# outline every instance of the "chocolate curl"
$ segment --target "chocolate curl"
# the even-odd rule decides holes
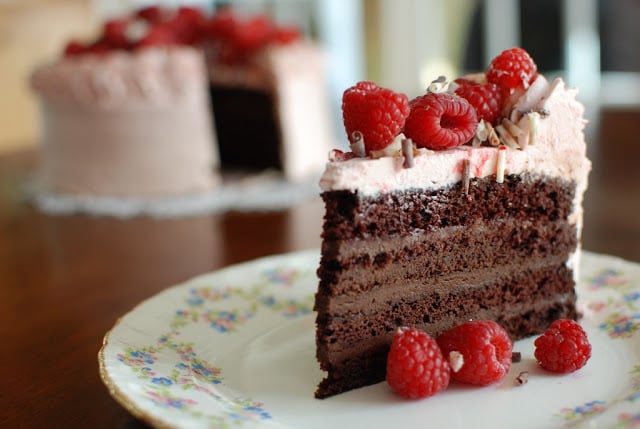
[[[364,139],[363,134],[359,131],[354,131],[352,134],[353,143],[350,144],[350,148],[353,153],[358,157],[366,157],[366,151],[364,143]]]
[[[414,161],[413,152],[413,144],[411,139],[402,139],[402,152],[404,159],[403,168],[411,168],[415,165]]]
[[[496,183],[503,183],[504,181],[506,158],[506,146],[502,145],[498,149],[498,155],[496,169]]]
[[[462,173],[463,189],[464,195],[468,195],[470,182],[470,160],[465,158],[462,162]]]

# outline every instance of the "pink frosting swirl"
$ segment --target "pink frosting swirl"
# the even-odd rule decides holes
[[[34,91],[49,103],[80,106],[87,108],[102,109],[114,109],[124,107],[163,106],[182,98],[198,96],[206,88],[207,80],[204,58],[201,51],[190,47],[174,47],[169,49],[163,48],[150,48],[134,52],[114,52],[104,55],[87,55],[69,58],[62,58],[55,62],[41,66],[32,73],[30,82]]]

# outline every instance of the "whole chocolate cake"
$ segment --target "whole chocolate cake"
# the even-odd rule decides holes
[[[405,97],[366,81],[344,92],[343,111],[352,152],[333,151],[320,184],[326,209],[316,305],[317,316],[317,358],[328,376],[319,384],[315,397],[322,398],[382,381],[385,377],[386,358],[394,331],[400,326],[418,327],[434,335],[470,319],[491,319],[502,325],[514,340],[542,332],[557,318],[577,318],[575,287],[582,221],[582,199],[590,167],[584,137],[583,107],[560,78],[549,82],[535,70],[535,65],[525,52],[515,47],[497,57],[485,73],[457,80],[453,85],[437,80],[426,94],[408,102]],[[517,55],[520,62],[530,61],[529,69],[516,70],[514,82],[494,77],[508,55]],[[362,119],[367,116],[390,118],[394,125],[381,129],[379,119]],[[376,115],[375,111],[386,110],[387,116]]]

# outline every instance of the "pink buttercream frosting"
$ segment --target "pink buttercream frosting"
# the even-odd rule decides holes
[[[40,97],[42,117],[41,162],[39,174],[44,188],[54,193],[78,195],[127,197],[159,197],[209,191],[219,183],[217,169],[218,161],[207,89],[207,79],[202,52],[188,47],[151,48],[133,52],[113,52],[102,56],[88,55],[62,59],[38,69],[32,76],[32,87]]]
[[[207,60],[207,65],[210,81],[216,85],[244,87],[249,88],[270,91],[284,78],[294,78],[298,76],[305,76],[311,73],[320,77],[316,84],[324,85],[323,81],[326,69],[326,60],[324,51],[318,44],[303,40],[284,45],[274,45],[266,47],[256,54],[248,64],[234,65],[219,64],[211,56]]]
[[[80,106],[93,109],[118,109],[168,105],[180,99],[198,96],[206,80],[206,72],[203,54],[199,49],[182,46],[169,48],[149,48],[133,52],[115,51],[102,55],[84,55],[73,57],[66,57],[42,66],[35,70],[31,77],[31,84],[36,93],[51,103]]]
[[[516,106],[526,105],[528,109],[543,110],[549,114],[539,119],[535,134],[523,149],[507,149],[505,160],[505,174],[517,174],[528,173],[539,176],[558,177],[577,182],[579,196],[586,189],[587,179],[591,164],[586,157],[586,146],[584,136],[584,106],[575,98],[577,90],[566,87],[563,80],[559,78],[549,83],[540,75],[538,84],[531,87]],[[453,149],[442,151],[418,149],[414,157],[415,167],[403,168],[404,158],[400,155],[369,158],[340,157],[329,162],[320,181],[322,191],[341,190],[357,191],[360,195],[374,195],[381,192],[414,188],[439,188],[459,182],[462,178],[462,166],[464,159],[469,160],[471,177],[485,177],[496,174],[499,148],[495,147],[479,146],[460,146]],[[515,115],[522,116],[517,124],[531,136],[527,115]]]

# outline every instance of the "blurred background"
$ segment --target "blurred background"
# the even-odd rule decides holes
[[[587,115],[591,122],[590,133],[597,132],[600,109],[634,109],[640,105],[640,0],[542,0],[528,1],[506,0],[283,0],[201,1],[71,0],[0,0],[0,153],[37,145],[38,125],[37,105],[26,80],[35,66],[56,57],[70,38],[89,38],[98,32],[100,22],[106,18],[134,8],[158,3],[168,5],[195,4],[210,10],[227,3],[252,12],[267,12],[277,21],[296,24],[326,47],[330,66],[330,89],[338,123],[340,98],[343,90],[359,80],[368,79],[413,96],[422,92],[429,82],[441,75],[451,76],[484,69],[492,57],[506,48],[519,44],[530,52],[541,70],[547,74],[564,76],[570,85],[580,88],[579,98],[587,105]]]

